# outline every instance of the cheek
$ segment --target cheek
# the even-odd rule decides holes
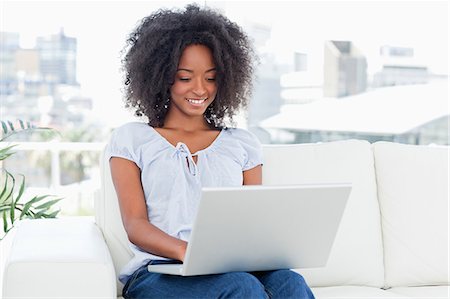
[[[213,86],[208,87],[208,94],[214,97],[216,96],[217,90],[217,86],[213,85]]]
[[[182,96],[186,91],[186,87],[185,87],[181,84],[174,83],[171,88],[170,91],[172,97]]]

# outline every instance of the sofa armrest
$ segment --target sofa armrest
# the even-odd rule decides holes
[[[10,250],[10,254],[5,263],[3,281],[3,298],[116,298],[116,277],[112,260],[107,246],[100,231],[91,218],[75,218],[27,220],[19,222]]]

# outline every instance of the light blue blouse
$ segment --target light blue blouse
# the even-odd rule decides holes
[[[134,162],[141,169],[141,177],[150,223],[172,236],[188,242],[201,193],[201,187],[216,187],[239,186],[243,184],[243,172],[263,163],[261,146],[257,138],[251,133],[243,129],[231,128],[223,129],[211,145],[204,149],[192,154],[187,146],[181,142],[174,146],[148,124],[137,122],[132,122],[115,129],[106,149],[107,157],[121,157]],[[130,242],[130,247],[135,257],[123,268],[119,276],[119,280],[125,283],[133,272],[150,260],[165,258],[148,253]],[[198,156],[195,164],[192,156]]]

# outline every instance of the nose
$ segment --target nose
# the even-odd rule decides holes
[[[203,96],[206,92],[207,91],[205,87],[205,83],[203,79],[204,78],[198,78],[197,80],[196,78],[193,88],[193,93],[197,96]]]

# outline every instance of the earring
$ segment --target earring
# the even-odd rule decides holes
[[[168,109],[169,104],[170,102],[170,98],[168,98],[164,104],[163,108],[164,106],[164,109]]]

